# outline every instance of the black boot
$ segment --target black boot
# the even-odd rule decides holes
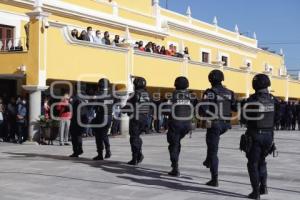
[[[138,162],[136,158],[134,158],[126,164],[129,164],[127,165],[137,166],[138,164]]]
[[[71,154],[69,157],[72,158],[78,158],[80,156],[76,153]]]
[[[206,185],[214,187],[218,187],[219,185],[218,180],[218,176],[216,175],[217,176],[212,176],[212,178],[208,183],[207,181]]]
[[[105,155],[105,159],[107,159],[111,158],[112,155],[110,150],[107,150]]]
[[[268,194],[268,190],[267,186],[263,185],[261,185],[260,188],[260,194],[263,195],[267,195]]]
[[[98,155],[92,159],[95,161],[105,160],[103,158],[103,154],[102,153],[98,153]]]
[[[180,172],[178,168],[179,167],[173,167],[172,170],[167,174],[174,177],[180,177]]]
[[[258,190],[254,191],[248,195],[248,197],[249,199],[260,200],[260,195],[258,191],[256,191]]]
[[[137,160],[138,163],[142,163],[142,162],[144,159],[144,155],[141,153],[140,153]]]

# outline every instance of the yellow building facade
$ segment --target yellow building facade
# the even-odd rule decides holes
[[[161,8],[158,0],[25,0],[0,0],[0,48],[0,79],[16,81],[16,89],[19,94],[21,86],[30,93],[30,106],[35,107],[40,101],[40,92],[46,89],[53,80],[80,81],[94,83],[101,77],[107,77],[114,83],[130,85],[130,76],[141,76],[146,78],[150,92],[166,92],[172,89],[176,77],[182,75],[188,77],[190,81],[190,89],[199,93],[210,86],[207,79],[208,73],[215,68],[223,71],[225,75],[225,85],[241,97],[246,97],[253,93],[251,82],[254,75],[258,73],[267,73],[272,81],[272,94],[285,100],[291,99],[296,100],[300,99],[300,81],[290,78],[287,74],[283,53],[277,54],[258,48],[258,41],[254,38],[245,37],[240,34],[237,25],[234,31],[226,30],[218,26],[216,17],[211,25],[193,18],[191,9],[187,8],[187,14],[183,15]],[[103,45],[73,39],[70,31],[74,29],[83,30],[90,25],[94,30],[100,30],[103,36],[103,31],[109,31],[111,36],[118,35],[125,39],[128,43],[122,47]],[[175,45],[179,52],[183,52],[184,47],[188,47],[191,59],[172,57],[135,50],[131,44],[141,40],[145,43],[150,41],[167,47],[171,44]],[[40,110],[33,111],[31,107],[31,121],[35,120]],[[24,47],[21,52],[13,49],[20,46]],[[204,54],[207,58],[204,63]]]

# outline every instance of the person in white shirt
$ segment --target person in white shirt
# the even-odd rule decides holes
[[[100,30],[97,30],[96,32],[96,36],[94,38],[94,43],[98,44],[102,44],[102,41],[101,34]]]
[[[87,30],[87,37],[89,41],[93,43],[94,41],[94,37],[92,33],[93,32],[92,27],[88,27]]]

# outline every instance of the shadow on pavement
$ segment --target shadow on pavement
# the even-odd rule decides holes
[[[89,159],[83,158],[78,158],[76,159],[63,156],[55,155],[42,154],[26,153],[18,153],[2,152],[11,155],[12,158],[19,158],[20,156],[28,158],[32,158],[37,157],[57,160],[70,161],[75,163],[79,163],[88,165],[95,168],[98,168],[104,171],[118,175],[115,177],[137,183],[137,185],[130,184],[129,186],[148,188],[153,188],[163,190],[179,191],[190,192],[196,192],[205,193],[224,196],[231,197],[241,198],[245,198],[246,196],[240,194],[212,188],[203,187],[199,184],[195,182],[183,180],[181,179],[191,179],[188,177],[174,178],[166,176],[167,172],[165,171],[154,170],[140,167],[136,167],[130,166],[124,163],[116,161],[101,161],[96,162]],[[50,175],[45,174],[41,173],[36,174],[34,173],[23,173],[25,174],[56,177],[61,178],[65,178],[75,180],[98,182],[98,181],[67,177],[62,176]],[[115,184],[124,185],[128,185],[125,183],[119,183],[99,181],[101,183]],[[185,184],[196,184],[199,186],[183,185]],[[16,173],[14,172],[5,172],[8,173]],[[15,172],[17,173],[21,173],[23,172]]]

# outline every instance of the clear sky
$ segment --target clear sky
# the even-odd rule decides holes
[[[234,30],[235,24],[238,24],[241,33],[248,33],[252,36],[254,31],[256,32],[260,47],[270,47],[270,50],[276,50],[278,53],[280,48],[283,48],[286,57],[286,63],[289,69],[296,69],[300,71],[300,0],[168,0],[168,9],[184,14],[186,13],[187,7],[189,4],[191,7],[193,17],[206,22],[212,23],[214,16],[218,17],[218,25],[227,29]],[[161,6],[166,7],[166,0],[160,0]]]

